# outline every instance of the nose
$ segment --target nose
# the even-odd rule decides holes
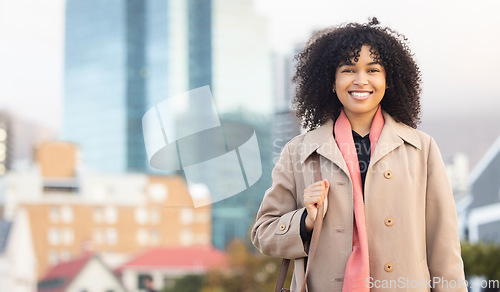
[[[355,77],[353,81],[353,84],[356,85],[366,85],[368,84],[368,80],[366,75],[362,72],[359,72]]]

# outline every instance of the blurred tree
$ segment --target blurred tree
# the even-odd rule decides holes
[[[462,242],[462,256],[464,263],[465,276],[469,279],[473,276],[483,276],[487,278],[487,280],[500,280],[500,245],[491,243],[486,243],[480,242],[476,244],[472,244],[468,242]],[[483,290],[484,291],[500,291],[499,289],[493,287],[493,289]]]
[[[201,291],[202,288],[204,283],[204,278],[206,278],[202,275],[187,275],[177,280],[172,288],[167,288],[162,290],[162,292],[197,292]]]

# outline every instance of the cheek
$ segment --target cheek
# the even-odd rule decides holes
[[[346,82],[345,78],[344,78],[341,76],[336,76],[335,81],[335,83],[334,84],[336,89],[340,89],[344,87]]]
[[[385,78],[381,78],[377,80],[376,79],[376,83],[379,90],[384,90],[385,92],[385,90],[387,86],[386,87],[386,82]]]

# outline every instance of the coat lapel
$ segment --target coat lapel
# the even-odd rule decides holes
[[[334,124],[332,118],[319,127],[307,133],[304,138],[302,147],[300,155],[300,160],[301,164],[304,164],[308,157],[316,150],[318,154],[326,158],[335,164],[344,172],[349,176],[348,168],[336,143],[333,137],[333,126]]]
[[[421,144],[419,139],[416,134],[414,129],[404,124],[396,122],[389,114],[384,111],[383,112],[385,123],[381,133],[380,137],[370,161],[370,165],[373,165],[385,156],[400,146],[405,142],[410,144],[419,149],[421,149]]]

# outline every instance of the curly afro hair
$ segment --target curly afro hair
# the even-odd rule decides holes
[[[353,58],[356,63],[362,45],[369,45],[372,57],[382,64],[386,72],[386,83],[388,87],[381,102],[382,108],[396,120],[414,128],[420,123],[420,113],[421,73],[413,58],[405,36],[396,32],[390,28],[378,26],[379,22],[376,18],[372,18],[367,24],[351,23],[335,27],[326,28],[315,33],[308,42],[303,50],[295,56],[296,66],[296,72],[292,80],[296,85],[296,91],[292,103],[297,115],[305,129],[310,130],[318,127],[329,119],[336,120],[341,111],[342,105],[332,88],[335,83],[335,73],[338,66],[343,62]]]

